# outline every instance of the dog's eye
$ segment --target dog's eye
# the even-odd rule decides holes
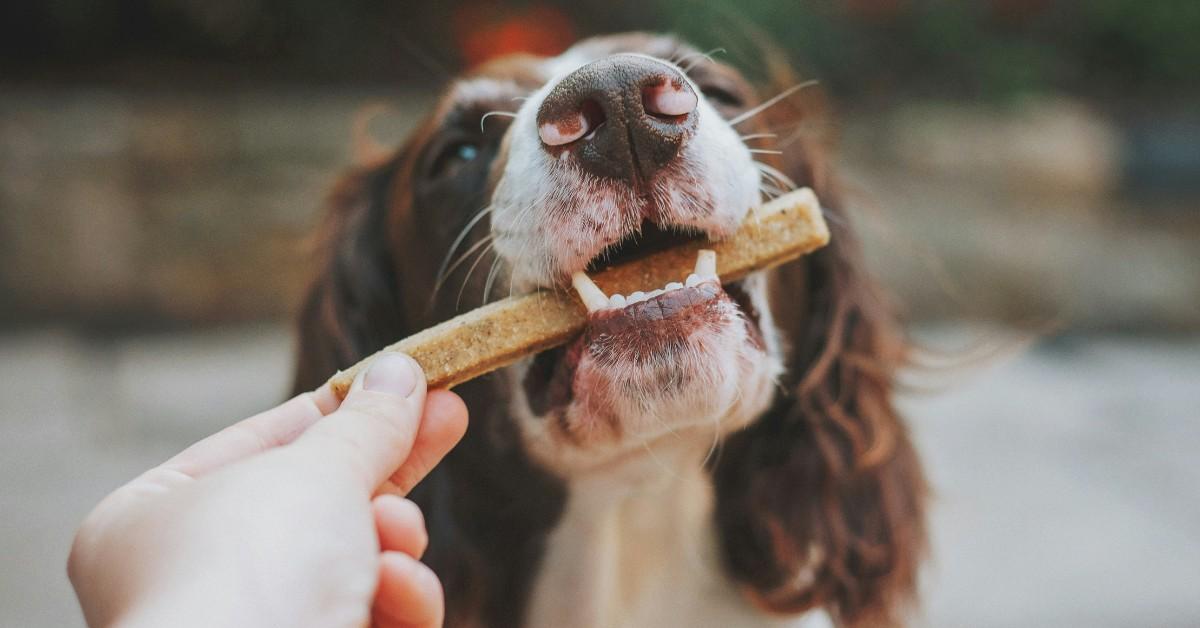
[[[726,107],[737,108],[743,107],[745,104],[742,98],[730,91],[721,87],[710,85],[705,86],[701,85],[701,91],[706,98],[715,105]]]
[[[434,161],[430,173],[431,178],[438,178],[454,174],[462,166],[473,161],[479,156],[480,148],[479,143],[468,141],[461,141],[449,144],[443,148]]]

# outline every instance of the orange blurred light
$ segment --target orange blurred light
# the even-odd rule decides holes
[[[575,37],[573,25],[565,13],[554,7],[542,4],[534,4],[518,9],[506,9],[493,2],[472,2],[460,6],[454,13],[453,28],[458,47],[468,65],[473,66],[504,55],[522,52],[540,55],[554,55],[560,53],[574,42]]]

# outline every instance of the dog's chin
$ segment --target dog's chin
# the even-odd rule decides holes
[[[769,313],[764,311],[765,281],[760,276],[723,286],[715,279],[693,282],[625,306],[591,312],[586,330],[569,345],[541,353],[515,370],[521,393],[516,400],[530,451],[550,466],[566,471],[603,464],[635,452],[646,452],[667,441],[713,445],[725,434],[743,426],[768,405],[780,368],[770,333],[764,334],[764,325],[770,326]]]

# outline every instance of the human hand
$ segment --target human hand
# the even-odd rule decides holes
[[[427,541],[423,518],[415,504],[402,498],[460,439],[466,428],[466,407],[458,396],[445,390],[427,392],[423,374],[411,357],[384,353],[356,380],[341,405],[327,387],[300,396],[204,439],[110,494],[84,519],[73,545],[67,568],[89,626],[379,626],[440,626],[444,612],[441,585],[432,571],[418,561]]]

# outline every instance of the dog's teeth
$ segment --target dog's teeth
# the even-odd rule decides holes
[[[688,276],[685,281],[685,285],[689,287],[693,287],[702,281],[698,274],[693,273]]]
[[[683,287],[683,284],[678,282],[671,282],[666,285],[666,290],[669,291],[675,290]]]
[[[598,286],[582,271],[578,271],[572,275],[572,283],[589,313],[606,308],[609,302],[608,298]]]
[[[637,291],[627,296],[627,302],[630,304],[641,302],[647,298],[647,294],[641,291]]]
[[[647,298],[653,298],[663,294],[664,290],[660,289],[656,289],[647,294]]]
[[[609,306],[615,308],[621,308],[626,306],[627,302],[625,296],[618,294],[614,294],[609,297]]]
[[[702,249],[698,251],[694,271],[702,280],[716,277],[716,255],[715,251]]]

